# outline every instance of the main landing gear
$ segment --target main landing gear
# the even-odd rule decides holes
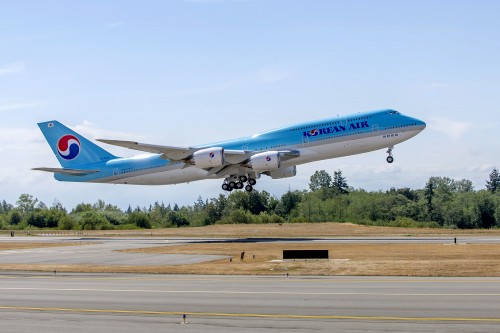
[[[245,188],[246,192],[250,192],[253,190],[253,186],[256,185],[256,179],[252,178],[248,178],[247,176],[243,175],[236,177],[231,177],[225,180],[223,184],[222,185],[222,189],[225,191],[229,191],[229,192],[235,189],[241,189]],[[248,183],[245,187],[244,183]]]
[[[390,155],[386,158],[386,160],[388,163],[393,163],[394,159],[392,155],[392,151],[394,148],[395,147],[392,146],[388,147],[387,153]]]

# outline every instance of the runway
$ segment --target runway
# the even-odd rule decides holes
[[[68,242],[73,243],[92,243],[87,245],[9,250],[0,251],[0,264],[7,264],[72,265],[77,264],[119,266],[117,265],[136,266],[159,265],[178,265],[191,264],[225,258],[225,256],[210,255],[154,254],[117,252],[121,250],[181,244],[186,242],[182,240],[150,239],[118,238],[86,238],[64,237],[16,237],[12,238],[0,238],[0,242],[37,242],[60,243]]]
[[[202,331],[233,332],[252,332],[256,331],[275,332],[289,330],[296,332],[324,331],[365,332],[397,331],[402,332],[493,332],[500,326],[500,278],[420,278],[348,277],[308,278],[215,276],[87,274],[68,274],[56,276],[13,272],[0,275],[0,326],[2,332],[49,332],[60,331],[85,332],[135,332],[139,331],[156,332],[173,331],[198,332]],[[187,314],[188,325],[180,324],[182,314]]]
[[[0,237],[0,242],[44,242],[53,243],[74,242],[93,243],[85,245],[45,248],[37,248],[0,251],[0,264],[28,264],[51,265],[67,265],[82,264],[87,265],[130,266],[180,265],[197,263],[225,258],[225,256],[207,255],[159,254],[130,253],[118,252],[120,250],[205,242],[221,242],[225,243],[238,242],[274,242],[287,243],[291,242],[316,243],[392,243],[453,244],[454,238],[450,237],[370,237],[328,238],[255,238],[245,239],[223,238],[218,239],[182,238],[118,238],[58,237],[4,237]],[[482,237],[459,237],[457,243],[500,243],[500,237],[496,236]]]

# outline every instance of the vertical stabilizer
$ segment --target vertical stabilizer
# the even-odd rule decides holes
[[[49,121],[38,124],[49,145],[63,168],[73,168],[89,164],[108,161],[117,157],[88,140],[82,136],[56,121]]]

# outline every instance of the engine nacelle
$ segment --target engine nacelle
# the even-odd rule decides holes
[[[193,154],[192,160],[195,166],[199,168],[206,168],[219,167],[224,165],[224,148],[218,147],[214,147],[212,148],[208,148],[197,151]]]
[[[275,170],[269,172],[268,175],[273,179],[279,179],[292,177],[296,176],[296,171],[297,173],[296,166],[289,166],[291,167],[282,168]]]
[[[279,169],[280,165],[280,159],[279,152],[275,151],[268,151],[251,156],[248,164],[250,165],[252,169],[263,172],[264,171],[269,171]]]

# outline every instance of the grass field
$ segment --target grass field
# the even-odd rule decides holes
[[[263,243],[219,243],[215,244],[193,244],[143,249],[143,253],[211,254],[224,255],[232,257],[232,262],[227,259],[185,266],[174,266],[167,268],[161,268],[159,272],[199,274],[278,274],[305,275],[358,275],[391,276],[500,276],[500,245],[495,244],[344,244]],[[271,262],[282,258],[283,249],[328,249],[330,254],[330,260],[287,261],[283,262]],[[245,252],[245,259],[240,261],[240,253]]]
[[[457,230],[373,227],[350,224],[327,223],[307,224],[260,225],[227,225],[196,228],[164,229],[145,232],[145,230],[112,232],[106,231],[88,233],[87,236],[121,236],[136,237],[140,236],[173,237],[207,237],[252,238],[336,237],[401,236],[429,236],[450,237],[441,244],[401,244],[309,243],[298,242],[286,243],[263,242],[255,243],[246,242],[230,243],[203,243],[140,249],[125,250],[145,253],[182,254],[212,254],[228,256],[227,259],[190,265],[172,266],[140,266],[49,265],[1,265],[0,269],[21,270],[84,272],[121,272],[144,273],[199,274],[221,274],[340,275],[411,276],[500,276],[500,244],[466,244],[460,241],[460,237],[479,235],[500,236],[500,230],[475,230],[471,231]],[[330,251],[330,260],[271,262],[281,259],[283,249],[326,249]],[[0,250],[17,248],[57,246],[56,244],[38,243],[0,243]],[[245,259],[240,262],[240,253],[245,251]],[[453,244],[453,237],[459,238],[459,244]],[[77,245],[66,242],[57,245]]]

